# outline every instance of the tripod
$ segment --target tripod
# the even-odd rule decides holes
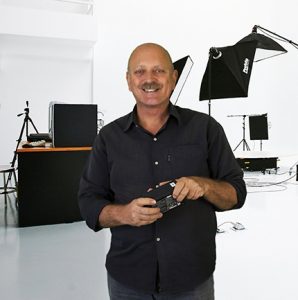
[[[26,134],[26,138],[28,141],[28,125],[29,121],[30,123],[33,127],[36,133],[38,133],[38,131],[32,120],[29,115],[29,103],[30,102],[26,101],[26,108],[24,109],[24,113],[21,113],[16,116],[19,117],[23,115],[25,115],[20,133],[18,138],[17,141],[16,150],[15,148],[13,159],[11,163],[11,167],[14,167],[15,165],[16,160],[17,156],[17,150],[21,141],[25,130]],[[11,176],[9,176],[8,181],[10,180]]]
[[[238,144],[233,151],[235,151],[242,143],[243,145],[243,151],[247,150],[250,151],[249,145],[248,144],[245,138],[245,117],[246,119],[247,115],[230,115],[227,117],[241,117],[243,118],[242,125],[243,133],[243,137],[242,139]]]

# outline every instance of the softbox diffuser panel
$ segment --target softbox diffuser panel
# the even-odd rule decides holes
[[[256,41],[249,41],[251,42],[238,43],[232,46],[217,48],[221,53],[221,57],[214,59],[211,54],[202,80],[200,92],[200,100],[204,100],[226,98],[247,97],[249,84],[256,47]]]
[[[180,95],[193,65],[193,62],[190,56],[186,56],[178,60],[173,63],[175,71],[176,69],[178,74],[176,85],[171,95],[170,100],[173,104],[176,104]]]

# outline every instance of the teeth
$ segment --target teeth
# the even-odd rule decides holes
[[[157,91],[157,89],[144,89],[145,92],[153,92]]]

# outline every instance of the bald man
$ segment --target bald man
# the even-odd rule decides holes
[[[221,125],[208,115],[173,105],[169,100],[178,78],[168,51],[158,44],[146,43],[135,48],[129,58],[126,76],[128,87],[136,101],[133,111],[105,126],[97,136],[89,159],[80,182],[79,201],[82,216],[90,228],[96,232],[104,228],[110,228],[112,236],[110,249],[106,259],[109,292],[111,300],[152,299],[190,300],[194,299],[209,300],[214,299],[213,275],[216,256],[215,246],[216,222],[216,211],[235,209],[242,207],[246,197],[246,190],[242,171],[235,159]],[[180,205],[163,213],[156,204],[156,200],[147,195],[147,191],[165,184],[170,181],[174,182],[172,196]]]

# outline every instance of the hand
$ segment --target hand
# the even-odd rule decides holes
[[[130,202],[130,203],[123,206],[123,219],[124,223],[133,226],[140,226],[147,225],[153,223],[158,219],[162,217],[162,213],[161,213],[159,208],[146,207],[146,206],[150,206],[156,204],[155,200],[151,198],[137,198]]]
[[[182,177],[178,179],[176,179],[176,185],[173,192],[173,197],[179,202],[183,201],[185,199],[196,200],[204,195],[206,191],[207,187],[206,183],[203,178],[198,177],[194,177],[190,176],[192,177]]]

